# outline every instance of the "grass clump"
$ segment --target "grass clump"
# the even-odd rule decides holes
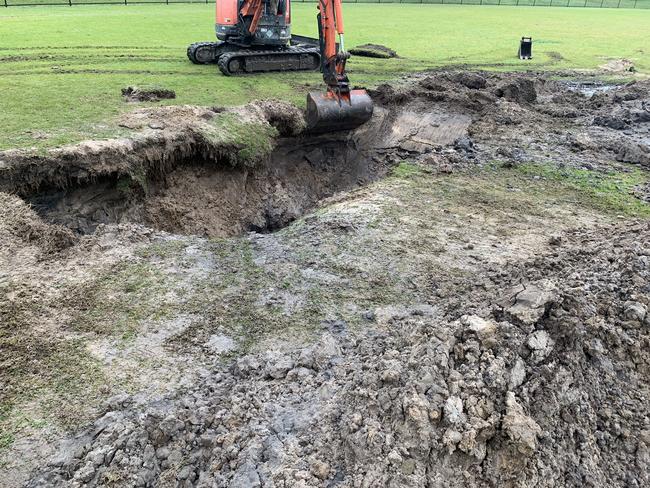
[[[166,240],[161,242],[157,242],[142,248],[136,251],[136,255],[145,259],[158,258],[165,259],[172,258],[179,255],[181,253],[188,247],[188,243],[183,240]]]
[[[404,179],[423,174],[422,168],[416,164],[404,161],[403,161],[391,171],[392,176],[397,178]]]
[[[278,131],[270,125],[266,124],[239,121],[235,114],[225,113],[215,118],[209,123],[202,126],[200,130],[201,134],[210,145],[216,148],[234,148],[234,151],[221,151],[232,166],[238,166],[255,167],[272,152],[275,146],[275,139],[278,135]]]

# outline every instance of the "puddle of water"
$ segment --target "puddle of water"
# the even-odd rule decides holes
[[[602,93],[614,90],[618,88],[618,85],[613,84],[609,84],[594,82],[567,82],[566,85],[569,90],[572,91],[581,93],[590,98],[597,93]]]

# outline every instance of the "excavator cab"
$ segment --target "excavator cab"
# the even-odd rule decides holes
[[[216,0],[216,22],[215,27],[217,39],[245,46],[287,46],[291,39],[291,27],[290,0]]]

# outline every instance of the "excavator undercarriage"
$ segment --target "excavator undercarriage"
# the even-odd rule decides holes
[[[291,45],[283,46],[251,46],[243,47],[231,42],[200,42],[190,45],[187,50],[187,56],[194,64],[217,64],[221,72],[227,76],[279,71],[314,71],[320,69],[321,59],[318,41],[314,39],[312,43],[292,39]]]

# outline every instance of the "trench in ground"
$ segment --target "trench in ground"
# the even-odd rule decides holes
[[[89,183],[79,184],[63,189],[52,187],[42,189],[27,199],[45,220],[65,226],[81,234],[93,233],[98,225],[130,222],[143,224],[156,229],[175,233],[222,237],[240,234],[248,231],[269,232],[282,228],[312,208],[322,199],[342,190],[347,190],[374,181],[387,173],[389,167],[375,151],[367,151],[353,138],[341,134],[324,136],[285,138],[279,140],[273,153],[255,168],[234,167],[223,161],[208,161],[201,157],[191,156],[177,163],[173,169],[163,176],[137,181],[127,175],[109,174]]]
[[[134,178],[122,173],[111,173],[93,180],[62,187],[41,188],[26,198],[46,221],[63,225],[81,234],[93,233],[99,224],[139,223],[155,229],[173,233],[217,237],[235,236],[249,231],[270,232],[282,228],[313,208],[321,200],[338,192],[365,185],[385,176],[402,157],[426,153],[434,148],[452,145],[459,138],[466,137],[472,119],[468,114],[438,107],[434,111],[428,104],[423,107],[384,107],[376,105],[372,119],[354,131],[279,138],[272,153],[255,167],[233,166],[226,159],[208,160],[195,152],[174,163],[168,172],[151,171],[152,176]]]

